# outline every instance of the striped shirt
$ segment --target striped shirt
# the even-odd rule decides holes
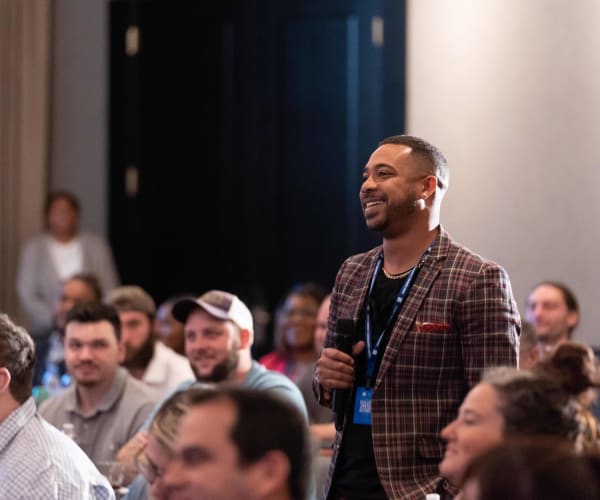
[[[76,443],[37,415],[34,399],[30,397],[25,403],[8,415],[6,419],[0,423],[0,500],[28,499],[43,500],[62,500],[115,499],[114,493],[110,485]]]

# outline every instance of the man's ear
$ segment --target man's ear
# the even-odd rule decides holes
[[[252,335],[250,331],[246,329],[241,329],[239,330],[240,342],[240,349],[244,349],[248,348],[251,344],[252,339]]]
[[[7,368],[5,367],[0,367],[0,393],[4,393],[8,391],[11,379],[11,375]]]
[[[284,491],[289,495],[288,479],[290,474],[290,464],[287,456],[282,450],[271,450],[256,462],[250,465],[248,472],[248,486],[250,496],[254,498],[268,498],[272,496],[281,495]]]
[[[569,312],[567,316],[567,324],[570,329],[574,329],[577,325],[579,321],[579,315],[577,312],[573,311],[569,311]]]

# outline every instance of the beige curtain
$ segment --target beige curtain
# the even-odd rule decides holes
[[[42,224],[41,212],[47,184],[49,149],[48,133],[50,69],[50,33],[52,0],[0,0],[0,310],[20,320],[15,289],[16,268],[20,248],[24,240],[40,229]]]

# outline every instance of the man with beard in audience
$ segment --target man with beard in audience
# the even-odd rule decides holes
[[[133,377],[143,382],[155,390],[161,397],[170,392],[183,382],[194,377],[188,359],[178,354],[164,344],[157,341],[153,331],[156,309],[154,301],[150,295],[138,286],[122,286],[116,288],[109,293],[106,301],[117,309],[121,323],[121,343],[123,347],[121,365],[125,367]]]
[[[220,290],[211,290],[196,298],[184,298],[174,305],[172,313],[177,320],[184,323],[185,343],[185,351],[195,375],[195,380],[190,380],[180,385],[176,390],[183,390],[197,383],[211,383],[239,386],[250,389],[265,390],[279,395],[297,407],[306,419],[307,411],[303,398],[297,386],[286,376],[267,369],[252,359],[251,350],[253,339],[253,319],[249,309],[236,295]],[[163,403],[161,402],[155,409],[142,428],[140,433],[120,450],[118,457],[128,468],[132,467],[134,455],[146,444],[146,430],[153,416]]]

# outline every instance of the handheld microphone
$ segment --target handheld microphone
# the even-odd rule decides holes
[[[355,320],[342,318],[337,320],[336,326],[333,338],[335,348],[347,354],[351,355],[355,332]],[[350,390],[346,389],[334,389],[332,392],[332,407],[335,414],[335,427],[338,431],[342,429]]]

